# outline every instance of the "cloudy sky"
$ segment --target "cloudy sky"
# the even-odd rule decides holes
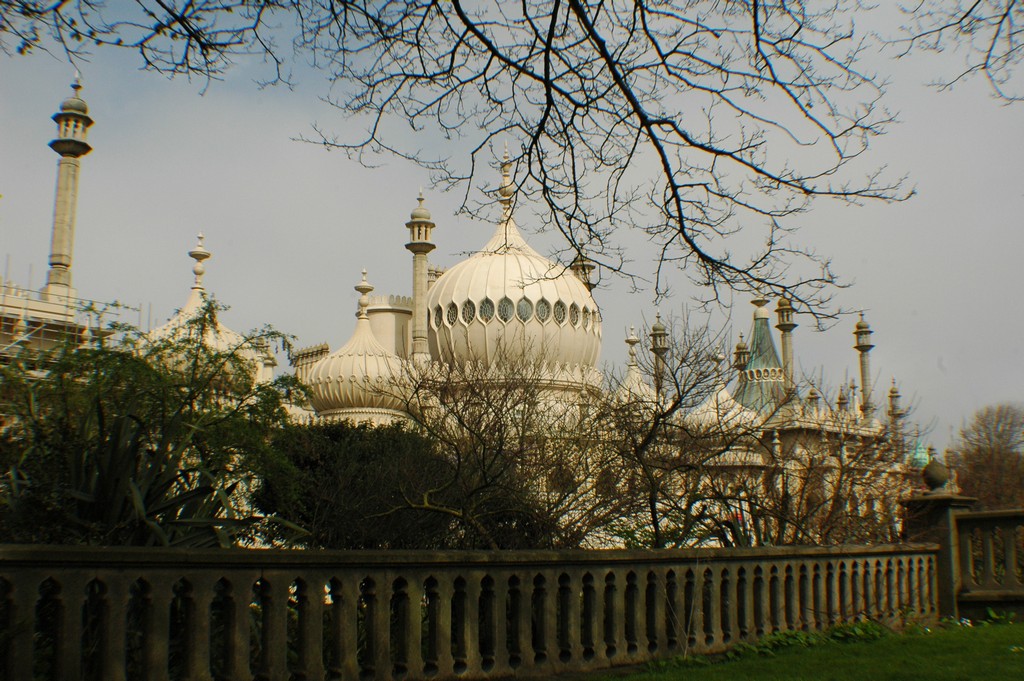
[[[83,160],[72,279],[81,296],[100,301],[117,300],[139,309],[128,319],[143,326],[159,324],[185,301],[191,282],[189,251],[201,230],[214,257],[207,264],[207,287],[232,308],[223,319],[238,331],[267,323],[296,336],[299,346],[326,341],[334,348],[346,341],[352,328],[359,271],[365,267],[380,293],[409,294],[411,266],[404,224],[422,185],[436,223],[434,261],[447,266],[487,241],[492,226],[454,214],[462,197],[431,190],[426,171],[386,158],[374,169],[295,138],[312,134],[313,124],[342,131],[347,122],[318,98],[327,90],[319,76],[307,73],[297,88],[260,90],[253,82],[264,74],[259,63],[242,64],[201,94],[204,84],[139,72],[132,54],[105,52],[83,67],[84,94],[95,122],[88,135],[94,151]],[[982,82],[969,82],[942,94],[926,84],[935,77],[936,59],[922,58],[885,63],[891,82],[886,102],[902,121],[871,146],[874,162],[908,175],[917,195],[905,203],[854,207],[822,204],[801,218],[803,240],[832,258],[835,269],[850,286],[836,294],[844,309],[863,309],[875,332],[872,357],[878,402],[894,376],[933,443],[944,448],[965,417],[988,403],[1024,400],[1024,308],[1020,274],[1024,242],[1024,104],[1009,108],[993,100]],[[68,92],[75,70],[57,58],[41,54],[26,57],[0,56],[0,248],[6,278],[39,288],[45,276],[52,214],[56,155],[45,146],[55,133],[51,116]],[[796,331],[795,346],[800,369],[835,386],[857,375],[850,316],[821,333],[806,319]],[[653,291],[634,291],[626,281],[608,275],[595,293],[604,315],[603,362],[618,366],[625,358],[624,336],[630,324],[642,325],[654,316]],[[714,313],[711,323],[746,332],[752,307],[738,296],[731,307]],[[659,302],[662,313],[680,315],[695,293],[681,278],[672,298]],[[541,252],[555,252],[559,245],[547,234],[530,238]],[[646,255],[638,246],[638,270]]]

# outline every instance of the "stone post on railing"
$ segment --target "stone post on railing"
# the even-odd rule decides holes
[[[959,555],[959,540],[955,514],[972,508],[977,499],[960,495],[945,488],[950,478],[948,468],[933,458],[921,473],[928,491],[906,499],[902,502],[905,508],[904,542],[936,542],[940,547],[936,557],[936,588],[940,617],[958,618],[957,597],[962,585]]]

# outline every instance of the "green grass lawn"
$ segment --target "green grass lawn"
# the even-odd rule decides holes
[[[877,640],[864,640],[854,637],[847,641],[830,640],[807,648],[799,644],[777,648],[765,655],[751,649],[731,659],[702,664],[698,661],[669,662],[659,669],[636,674],[611,677],[618,681],[740,681],[748,679],[762,681],[898,681],[924,679],[928,681],[970,681],[984,679],[1024,679],[1024,624],[936,628],[926,631],[883,635]]]

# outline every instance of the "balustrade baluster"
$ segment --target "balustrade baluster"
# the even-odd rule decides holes
[[[702,651],[706,649],[706,633],[705,586],[706,582],[704,568],[698,564],[694,572],[693,593],[693,600],[691,606],[689,643],[692,649],[696,651]]]
[[[547,669],[553,667],[553,658],[557,660],[558,646],[557,617],[557,578],[555,573],[548,569],[536,576],[534,583],[534,597],[536,601],[534,625],[537,629],[535,633],[534,663],[536,669]]]
[[[874,582],[873,579],[871,561],[867,560],[861,561],[861,573],[860,578],[861,584],[862,616],[874,619],[875,617],[874,613],[876,600],[873,587]]]
[[[424,576],[420,573],[412,573],[409,577],[406,588],[408,600],[407,617],[402,625],[404,628],[405,662],[407,669],[407,674],[412,678],[421,678],[424,674],[424,663],[422,651],[423,645],[423,634]]]
[[[1004,589],[1019,589],[1024,583],[1018,578],[1017,573],[1016,557],[1017,551],[1017,521],[1007,523],[1001,523],[999,526],[1002,532],[1004,549],[1003,562],[1004,573],[1003,586]]]
[[[904,613],[910,606],[910,595],[909,576],[907,563],[907,559],[903,557],[897,558],[898,574],[898,592],[897,596],[898,600],[897,616],[902,617]]]
[[[811,577],[807,562],[801,562],[797,576],[798,581],[797,588],[800,603],[799,612],[802,628],[806,630],[812,630],[816,628],[816,624],[811,581]]]
[[[19,681],[23,679],[33,679],[33,641],[36,624],[35,617],[39,586],[45,579],[46,575],[34,574],[30,571],[14,572],[14,579],[11,587],[8,631],[2,632],[6,637],[7,671],[6,678],[10,681]]]
[[[981,530],[982,540],[982,557],[983,567],[981,583],[984,588],[989,589],[995,589],[999,587],[995,573],[994,544],[994,525],[984,525]]]
[[[934,554],[929,554],[926,560],[927,570],[928,597],[929,607],[929,613],[935,615],[938,611],[938,583],[937,585],[938,576],[936,566],[936,560]]]
[[[920,615],[920,610],[918,601],[920,590],[920,584],[918,583],[917,562],[915,557],[908,559],[907,568],[907,595],[906,608],[913,613],[907,614]]]
[[[664,604],[665,647],[665,651],[678,651],[681,647],[681,639],[683,635],[681,631],[680,611],[680,599],[681,595],[678,570],[672,569],[665,571],[665,597]]]
[[[607,572],[604,580],[604,621],[606,652],[607,659],[617,661],[626,654],[624,618],[625,577],[620,571],[613,569]]]
[[[373,678],[381,680],[392,678],[392,666],[390,644],[391,605],[393,590],[393,583],[390,572],[381,572],[373,578],[368,576],[363,579],[364,617],[365,639],[369,648],[365,657],[365,663],[372,666]]]
[[[103,598],[102,666],[104,681],[125,681],[127,676],[126,667],[126,635],[127,603],[129,595],[129,585],[126,576],[108,576],[105,580],[105,592]]]
[[[143,663],[145,679],[149,681],[167,681],[169,677],[169,651],[171,602],[174,597],[172,577],[168,574],[153,575],[150,581],[146,581],[147,589],[145,596],[143,623]],[[78,633],[73,647],[76,666],[80,664],[80,652],[79,648],[81,620],[80,604],[77,609]],[[79,679],[79,673],[65,673],[63,679]]]
[[[299,669],[297,674],[299,678],[319,681],[324,678],[325,671],[323,663],[323,620],[325,595],[324,586],[327,580],[325,575],[313,573],[299,581],[296,595],[297,603],[298,644],[299,652]]]
[[[667,599],[665,568],[658,567],[648,573],[646,618],[647,624],[648,651],[653,656],[668,648],[668,633],[666,625],[666,597]]]
[[[823,565],[821,561],[816,559],[813,564],[811,575],[812,585],[812,594],[813,600],[812,607],[814,627],[819,630],[823,629],[828,625],[829,619],[825,590],[824,577],[822,573]]]
[[[624,587],[622,600],[623,604],[623,633],[625,645],[624,653],[635,659],[639,651],[639,630],[643,623],[638,615],[638,603],[642,597],[639,592],[638,577],[634,569],[626,574],[626,581]]]
[[[587,610],[590,639],[584,643],[589,646],[589,650],[585,649],[584,654],[589,656],[597,665],[604,666],[608,660],[605,630],[605,582],[603,572],[594,570],[598,567],[593,565],[592,570],[588,572],[585,578],[589,588],[587,592],[589,601],[589,606]]]
[[[581,599],[583,595],[582,590],[582,579],[580,570],[574,569],[559,576],[559,608],[562,614],[559,636],[559,650],[558,661],[563,669],[582,669],[582,644],[581,637],[582,625],[581,621],[582,615]]]
[[[253,675],[250,670],[250,609],[253,586],[259,576],[251,571],[245,573],[234,573],[223,578],[224,596],[226,600],[225,625],[226,660],[225,670],[228,681],[250,681]]]
[[[882,619],[886,611],[886,606],[885,601],[886,597],[884,565],[879,561],[874,559],[871,564],[872,568],[873,592],[874,601],[873,608],[873,615],[875,619]]]
[[[214,595],[213,585],[202,579],[197,579],[184,594],[186,602],[185,636],[186,674],[189,681],[208,681],[212,679],[210,668],[210,606]]]
[[[770,594],[770,577],[762,564],[756,564],[754,571],[754,580],[752,584],[754,592],[754,608],[753,631],[756,638],[771,633]]]
[[[841,619],[841,592],[839,584],[839,570],[838,563],[829,561],[826,565],[826,589],[828,622],[829,626],[837,624]]]
[[[359,577],[357,573],[346,571],[332,581],[331,594],[331,609],[333,629],[331,673],[331,678],[336,676],[345,681],[356,681],[360,678],[358,656]]]
[[[59,595],[60,609],[58,628],[55,642],[56,646],[55,672],[54,679],[80,679],[81,673],[82,609],[85,602],[85,577],[75,572],[63,571],[59,575],[60,591]],[[153,677],[155,681],[161,681],[160,677]]]
[[[980,580],[975,579],[975,563],[972,542],[972,532],[969,526],[967,527],[961,527],[959,533],[959,552],[961,571],[961,576],[963,587],[969,588],[978,584]]]
[[[454,661],[452,646],[452,606],[454,590],[453,580],[455,576],[451,573],[441,573],[438,577],[438,596],[437,627],[436,638],[438,675],[443,678],[447,675],[453,675]]]
[[[259,681],[284,681],[288,678],[287,659],[287,624],[290,581],[280,572],[266,572],[260,580],[260,602],[262,613],[262,629],[259,667],[256,677]]]
[[[784,591],[784,574],[780,573],[778,566],[773,564],[768,570],[770,604],[768,620],[770,623],[770,629],[766,626],[766,633],[774,632],[783,630],[785,626]]]
[[[848,618],[857,618],[864,612],[863,589],[863,580],[860,567],[860,562],[856,560],[852,560],[849,564],[850,592],[851,598],[851,608]]]
[[[839,564],[839,573],[841,608],[841,617],[842,621],[850,621],[854,619],[853,602],[853,596],[851,586],[851,578],[849,560],[842,560]]]
[[[480,648],[480,601],[482,590],[482,580],[486,573],[478,571],[468,573],[465,590],[464,629],[464,657],[467,676],[479,676],[482,672],[482,654]]]
[[[494,675],[500,677],[510,675],[512,670],[510,663],[509,636],[510,637],[509,584],[510,573],[506,571],[491,572],[494,582],[493,627],[494,637],[493,666],[492,670]]]
[[[917,610],[920,615],[924,616],[929,613],[929,599],[928,595],[929,589],[927,568],[927,564],[924,556],[916,556],[915,561],[918,588],[917,601]]]
[[[739,635],[743,640],[748,641],[756,637],[757,626],[754,618],[755,610],[753,574],[748,565],[738,569],[738,599],[742,605],[742,616],[739,620]]]
[[[510,625],[514,631],[517,648],[516,653],[514,667],[519,668],[527,668],[531,666],[533,653],[532,642],[532,605],[531,601],[532,589],[532,577],[525,573],[520,573],[513,578],[516,580],[515,605],[513,612],[513,620]]]
[[[715,564],[713,569],[709,568],[704,571],[704,576],[706,583],[702,591],[706,596],[701,599],[704,606],[703,616],[705,620],[703,629],[704,633],[703,639],[705,647],[709,650],[715,649],[722,644],[723,639],[722,618],[722,607],[721,568]]]
[[[723,583],[722,589],[725,626],[722,639],[724,643],[735,643],[740,637],[740,600],[743,596],[739,589],[740,585],[738,565],[730,564],[729,568],[723,571],[723,579],[728,578]]]
[[[891,620],[895,619],[897,611],[897,588],[894,561],[891,558],[886,560],[885,566],[886,586],[886,605],[887,603],[886,617]]]
[[[800,608],[798,582],[797,584],[798,575],[792,564],[787,564],[783,572],[783,590],[785,603],[784,608],[785,618],[784,625],[787,629],[794,630],[798,630],[802,628],[802,622],[800,618]]]

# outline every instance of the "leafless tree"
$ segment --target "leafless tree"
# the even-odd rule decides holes
[[[728,377],[720,359],[723,336],[712,332],[694,316],[681,320],[670,320],[664,331],[666,342],[661,353],[652,351],[659,343],[646,328],[641,336],[653,339],[650,347],[635,337],[626,371],[609,379],[610,389],[605,395],[606,438],[632,475],[636,514],[622,519],[615,525],[619,539],[628,545],[656,548],[688,546],[702,543],[706,537],[705,528],[718,511],[717,504],[708,497],[707,471],[748,431],[727,409],[706,413],[700,411],[714,400]]]
[[[623,491],[632,484],[621,461],[603,443],[596,388],[569,389],[552,381],[550,367],[522,356],[503,352],[501,360],[490,365],[455,360],[414,369],[380,389],[401,396],[418,432],[431,439],[446,467],[431,486],[419,486],[417,496],[406,496],[405,508],[447,516],[456,522],[465,547],[506,548],[566,548],[600,545],[608,524],[627,513],[631,497]]]
[[[762,544],[829,544],[897,541],[899,534],[899,500],[907,494],[909,484],[903,462],[894,457],[886,427],[863,425],[847,415],[828,410],[818,412],[811,417],[780,414],[767,424],[756,443],[749,443],[751,453],[761,460],[761,465],[728,480],[728,487],[720,490],[736,508],[740,532],[735,535],[737,543]]]
[[[948,88],[963,80],[976,76],[984,77],[997,97],[1010,102],[1024,101],[1024,86],[1020,81],[1019,67],[1024,57],[1024,4],[1018,0],[916,0],[903,6],[908,17],[907,34],[896,41],[907,55],[917,49],[957,53],[963,56],[962,68],[937,82],[943,89]]]
[[[892,118],[879,103],[884,79],[863,70],[858,59],[869,46],[853,23],[862,6],[855,0],[821,3],[756,0],[585,3],[578,0],[526,0],[516,3],[421,0],[390,2],[315,0],[136,0],[109,8],[97,0],[48,3],[30,0],[0,1],[0,38],[19,52],[47,45],[47,34],[72,54],[85,45],[119,45],[138,49],[146,66],[162,71],[219,76],[238,54],[261,52],[275,68],[271,80],[288,78],[283,43],[329,74],[336,86],[334,104],[363,124],[364,135],[338,138],[325,130],[319,142],[358,154],[386,151],[431,167],[440,185],[461,184],[467,209],[472,209],[469,190],[480,169],[494,160],[496,141],[513,140],[520,195],[540,197],[549,227],[565,236],[569,258],[581,250],[608,267],[633,273],[624,248],[631,232],[641,232],[661,254],[651,282],[662,293],[680,269],[716,300],[723,287],[787,294],[798,306],[818,312],[836,281],[827,260],[796,240],[792,219],[818,197],[850,202],[906,197],[900,181],[866,165],[861,155]],[[461,141],[450,158],[433,154],[408,136],[409,126],[417,132]]]
[[[970,422],[962,427],[950,455],[950,463],[957,473],[957,480],[964,494],[978,498],[981,506],[988,509],[1013,508],[1024,507],[1024,407],[1016,404],[1001,404],[983,408],[974,414]]]
[[[640,397],[630,403],[619,398],[610,439],[633,472],[642,513],[619,522],[620,537],[629,544],[656,547],[709,544],[746,545],[894,541],[899,529],[898,502],[910,488],[901,439],[903,415],[883,423],[866,419],[852,406],[837,409],[804,386],[804,397],[795,396],[769,413],[747,410],[733,401],[723,387],[731,377],[718,358],[721,337],[689,324],[662,361],[646,352],[640,361],[651,384],[661,384],[658,400]],[[636,384],[627,377],[620,381],[622,387]]]

